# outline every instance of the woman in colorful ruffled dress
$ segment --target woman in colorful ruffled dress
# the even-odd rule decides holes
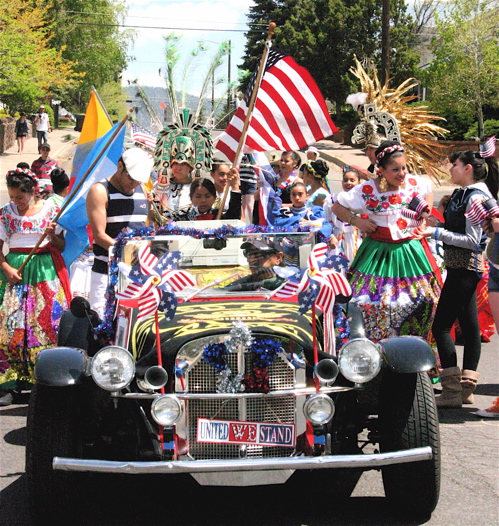
[[[376,151],[378,178],[360,184],[347,192],[341,192],[333,206],[333,212],[339,219],[355,226],[366,234],[364,239],[350,268],[350,280],[353,292],[353,301],[363,310],[367,336],[376,341],[384,338],[401,335],[415,335],[428,338],[440,291],[440,287],[429,259],[429,253],[420,238],[415,238],[414,230],[423,221],[407,212],[410,204],[416,196],[420,202],[425,200],[430,210],[433,203],[433,196],[429,180],[408,173],[404,148],[394,141],[384,141]]]
[[[58,207],[48,201],[35,199],[37,185],[35,177],[29,170],[16,169],[7,173],[7,188],[11,201],[0,210],[0,405],[8,405],[12,400],[11,391],[25,388],[34,382],[33,365],[38,352],[56,344],[59,323],[62,312],[68,305],[70,298],[69,280],[61,253],[65,245],[64,239],[53,221],[58,212]],[[20,273],[19,269],[40,238],[44,233],[48,234]],[[9,246],[9,253],[4,257],[2,248],[6,242]]]

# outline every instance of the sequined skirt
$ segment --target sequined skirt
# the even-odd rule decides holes
[[[366,237],[362,243],[350,268],[350,281],[353,291],[353,300],[363,311],[367,337],[376,341],[385,338],[402,335],[414,335],[428,339],[440,292],[440,287],[420,240],[410,240],[400,243],[386,243]]]
[[[24,268],[22,281],[13,286],[8,284],[4,274],[0,272],[0,388],[7,389],[15,388],[17,381],[33,382],[33,367],[35,358],[40,351],[56,344],[60,318],[64,309],[68,307],[66,297],[54,267],[51,254],[35,254]],[[27,258],[26,254],[10,252],[6,257],[8,264],[15,268],[19,268],[23,261]]]

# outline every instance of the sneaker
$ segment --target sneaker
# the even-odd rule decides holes
[[[5,391],[0,393],[0,407],[10,406],[13,402],[13,397],[12,393],[8,391]]]
[[[480,417],[489,418],[499,418],[499,396],[493,403],[493,405],[487,409],[482,409],[475,412],[474,414]]]

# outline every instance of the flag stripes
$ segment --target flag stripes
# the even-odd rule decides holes
[[[336,133],[337,129],[331,120],[324,100],[321,93],[309,72],[300,66],[290,57],[271,47],[266,68],[258,91],[245,142],[243,152],[252,152],[278,150],[296,150]],[[256,72],[255,71],[245,97],[225,131],[218,140],[217,148],[234,162],[252,91],[255,85]]]

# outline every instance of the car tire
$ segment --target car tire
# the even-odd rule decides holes
[[[426,518],[430,516],[437,504],[439,496],[441,469],[441,458],[438,416],[433,390],[427,372],[410,375],[397,375],[399,382],[403,376],[408,381],[409,387],[401,390],[392,390],[392,396],[402,395],[402,401],[397,406],[397,411],[391,415],[384,415],[387,420],[392,417],[391,433],[385,434],[385,439],[380,442],[381,451],[384,452],[430,446],[434,456],[429,460],[388,466],[382,469],[383,484],[386,496],[392,506],[400,513],[407,516]]]
[[[77,453],[76,410],[75,404],[76,392],[76,387],[62,388],[52,387],[35,384],[31,394],[27,418],[26,467],[28,503],[30,513],[35,524],[58,524],[69,517],[64,513],[71,508],[72,496],[76,490],[73,478],[69,482],[70,474],[52,470],[52,460],[55,456],[72,457]]]

